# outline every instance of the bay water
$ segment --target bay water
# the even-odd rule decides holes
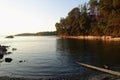
[[[105,41],[93,40],[89,40],[69,39],[65,39],[54,36],[28,36],[24,37],[20,36],[15,36],[15,38],[11,39],[6,38],[2,37],[0,39],[0,44],[3,45],[10,46],[8,50],[8,52],[12,52],[11,54],[5,55],[4,56],[1,60],[0,58],[0,76],[20,77],[31,77],[36,78],[54,76],[61,76],[74,75],[78,75],[87,74],[92,72],[92,70],[85,68],[81,66],[76,63],[77,61],[104,68],[104,65],[107,65],[109,68],[110,69],[118,71],[120,71],[120,44],[119,40],[118,42],[110,41],[112,42]],[[12,62],[5,62],[5,58],[12,58]],[[13,52],[12,48],[16,48],[18,50],[14,50]]]

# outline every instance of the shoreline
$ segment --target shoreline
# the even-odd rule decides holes
[[[108,36],[60,36],[58,37],[65,38],[78,39],[85,40],[83,39],[88,40],[96,40],[109,41],[120,41],[120,37],[116,37]]]
[[[75,75],[71,76],[73,75],[68,76],[54,77],[47,77],[41,78],[43,77],[39,78],[34,78],[20,77],[14,77],[4,76],[0,76],[0,80],[109,80],[109,79],[111,80],[115,80],[120,79],[120,76],[116,76],[104,73],[98,73],[100,72],[96,73],[95,73],[83,75],[79,75],[73,76]]]

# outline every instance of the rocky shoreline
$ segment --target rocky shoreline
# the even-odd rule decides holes
[[[60,36],[58,37],[67,38],[79,39],[92,40],[97,40],[110,41],[120,41],[120,37],[116,37],[108,36]]]
[[[12,60],[12,58],[6,57],[4,60],[4,55],[7,55],[12,53],[13,52],[8,52],[8,50],[10,46],[8,46],[0,45],[0,62],[5,62],[10,63]]]
[[[12,77],[4,76],[0,77],[0,80],[120,80],[120,76],[116,76],[104,73],[91,73],[93,74],[80,75],[74,76],[70,75],[72,76],[66,76],[56,77],[52,77],[38,78],[32,78],[18,77]]]

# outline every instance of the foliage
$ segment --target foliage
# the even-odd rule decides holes
[[[88,4],[85,3],[85,4],[78,7],[72,9],[65,18],[61,18],[59,23],[56,23],[55,25],[57,30],[57,34],[59,35],[66,36],[70,36],[68,35],[72,36],[87,35],[98,35],[96,36],[108,35],[117,37],[120,36],[120,0],[90,0]]]

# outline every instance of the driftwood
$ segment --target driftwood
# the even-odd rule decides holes
[[[84,67],[96,70],[107,73],[118,76],[120,76],[120,72],[114,71],[107,69],[97,67],[90,65],[78,62],[75,62],[78,64]]]

